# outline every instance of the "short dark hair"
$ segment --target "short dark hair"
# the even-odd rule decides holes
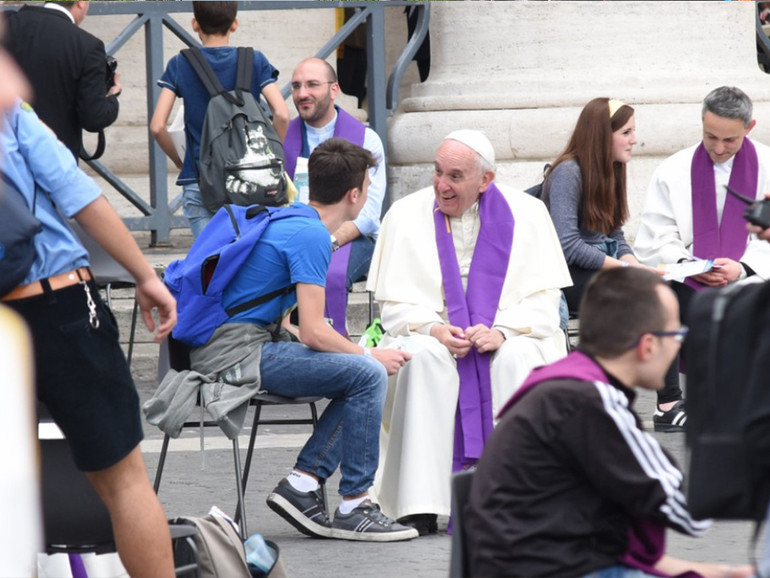
[[[657,288],[665,285],[661,277],[652,272],[637,267],[625,267],[602,271],[595,275],[587,286],[581,300],[579,312],[580,323],[579,332],[579,348],[590,355],[612,359],[622,355],[645,333],[663,330],[666,319],[666,313]]]
[[[309,199],[325,205],[333,205],[340,201],[344,196],[346,192],[354,188],[362,188],[367,169],[377,166],[377,161],[371,152],[344,139],[338,138],[331,138],[318,145],[311,154],[308,163],[309,187]]]
[[[199,25],[202,32],[207,35],[218,35],[223,36],[227,34],[237,15],[238,5],[238,1],[210,1],[193,1],[193,8],[194,16]]]

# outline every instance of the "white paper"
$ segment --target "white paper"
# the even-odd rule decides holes
[[[663,266],[664,273],[663,280],[683,281],[687,277],[701,274],[712,269],[714,262],[712,258],[707,260],[700,260],[681,262],[683,263],[669,264]]]
[[[299,193],[299,201],[307,204],[309,201],[309,191],[308,168],[308,159],[303,157],[298,157],[297,160],[293,182]]]
[[[186,137],[184,121],[184,105],[180,104],[178,111],[172,123],[168,128],[168,132],[171,137],[180,159],[184,161],[186,146]]]

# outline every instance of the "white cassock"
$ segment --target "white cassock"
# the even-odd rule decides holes
[[[639,230],[634,243],[634,251],[637,258],[648,266],[675,263],[684,258],[693,258],[693,221],[691,175],[692,158],[699,144],[676,153],[662,162],[653,174],[647,193]],[[770,243],[756,239],[755,235],[749,235],[746,250],[740,260],[754,270],[757,275],[764,279],[770,278]],[[770,192],[770,148],[753,140],[758,160],[757,199],[763,199],[765,193]],[[717,199],[717,211],[720,221],[727,193],[724,186],[729,182],[734,156],[725,163],[715,163],[714,168]],[[737,191],[751,197],[754,191]]]
[[[394,203],[383,221],[368,277],[367,287],[381,304],[383,325],[387,332],[379,347],[398,348],[410,351],[414,357],[395,375],[390,377],[380,436],[380,463],[374,486],[376,497],[385,512],[395,518],[418,513],[449,514],[455,417],[459,392],[459,380],[455,360],[446,348],[428,334],[432,323],[447,321],[433,217],[434,190],[430,187],[416,192]],[[572,285],[562,249],[545,205],[527,194],[498,186],[511,208],[515,223],[510,258],[493,327],[500,329],[507,337],[502,347],[492,355],[491,378],[494,415],[519,386],[534,367],[555,361],[566,354],[565,338],[559,327],[560,288]],[[478,207],[477,202],[460,217],[450,219],[463,284],[465,289],[473,251],[480,227]]]

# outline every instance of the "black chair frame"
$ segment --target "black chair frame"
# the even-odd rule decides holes
[[[41,470],[41,495],[45,554],[83,554],[87,553],[104,554],[117,552],[112,529],[109,512],[84,474],[75,467],[68,441],[62,437],[39,439]],[[197,531],[193,527],[170,524],[169,529],[174,543],[184,542],[192,555],[192,562],[177,566],[175,570],[176,576],[190,575],[201,578],[200,559],[194,539]],[[53,423],[45,407],[38,404],[39,423]]]
[[[254,407],[254,417],[244,467],[241,467],[240,445],[237,437],[232,440],[232,448],[236,483],[237,503],[234,518],[235,522],[239,524],[241,534],[244,539],[248,537],[244,497],[252,462],[257,433],[260,425],[312,425],[314,429],[318,421],[318,413],[316,403],[322,399],[317,397],[288,398],[272,394],[258,394],[250,400],[250,405]],[[263,406],[292,405],[301,405],[308,404],[312,415],[308,418],[262,419],[261,414]],[[159,493],[160,485],[165,464],[170,440],[170,436],[165,434],[158,462],[154,484],[155,493]],[[191,421],[184,422],[183,428],[218,427],[217,423],[213,420]],[[322,485],[323,496],[326,504],[326,487]]]

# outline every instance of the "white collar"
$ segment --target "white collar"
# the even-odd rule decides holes
[[[734,164],[735,154],[726,161],[722,163],[714,163],[715,171],[719,171],[723,172],[730,173]]]
[[[63,13],[67,15],[67,16],[74,25],[75,21],[74,17],[69,10],[60,5],[46,2],[43,7],[45,8],[58,11]]]
[[[338,114],[335,108],[335,113],[334,117],[330,122],[325,125],[321,127],[314,127],[305,122],[306,129],[310,132],[318,134],[323,134],[328,131],[333,130],[336,125]]]

